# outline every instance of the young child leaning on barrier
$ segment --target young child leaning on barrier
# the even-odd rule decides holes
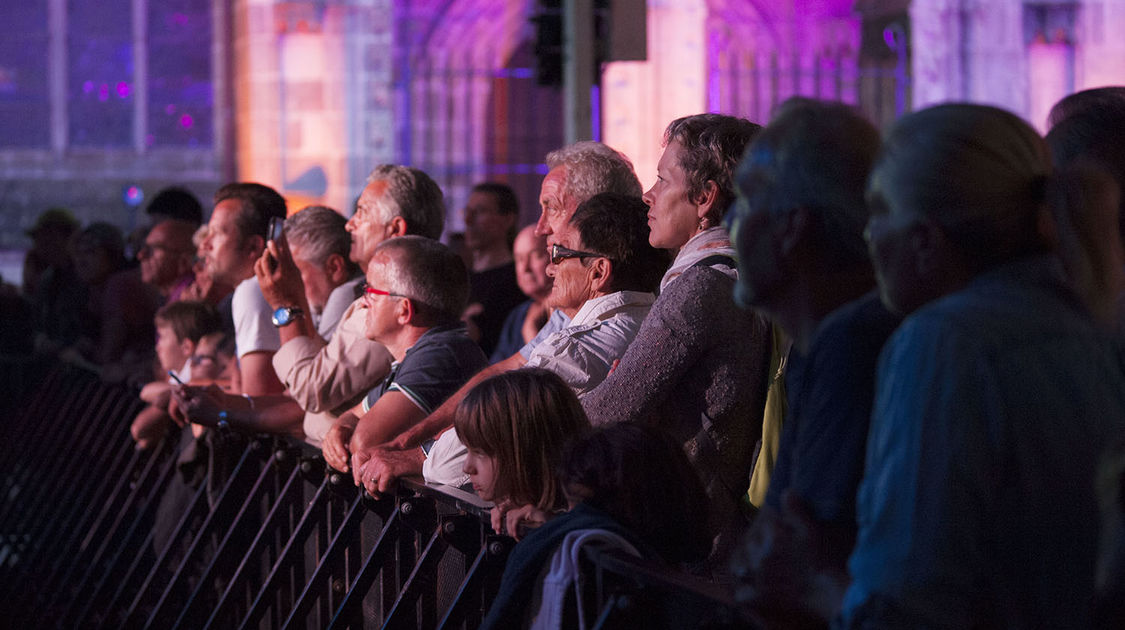
[[[573,390],[554,372],[536,368],[528,368],[504,373],[485,380],[471,390],[455,411],[454,424],[457,436],[468,450],[462,466],[478,496],[497,505],[492,512],[493,529],[499,532],[507,530],[514,537],[518,522],[534,525],[540,524],[566,509],[567,504],[557,473],[561,453],[566,442],[591,427]]]
[[[162,307],[154,317],[157,332],[156,353],[162,374],[167,376],[149,383],[141,390],[140,397],[149,405],[140,412],[131,425],[131,432],[139,449],[146,449],[158,443],[171,425],[171,419],[167,413],[171,392],[171,385],[177,379],[186,383],[193,379],[193,357],[205,336],[220,332],[222,326],[220,316],[214,307],[203,302],[189,301],[177,301]]]
[[[533,531],[511,551],[496,599],[480,628],[486,630],[517,627],[560,628],[593,626],[594,619],[585,617],[583,584],[579,569],[580,550],[594,548],[629,555],[660,564],[699,563],[711,552],[711,539],[707,532],[708,502],[704,488],[679,444],[657,429],[633,423],[620,423],[592,431],[566,445],[557,474],[571,509]]]

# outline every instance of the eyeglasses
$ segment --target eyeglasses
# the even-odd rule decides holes
[[[362,287],[365,300],[369,302],[372,298],[373,295],[379,295],[393,297],[405,298],[409,299],[408,296],[393,293],[383,290],[374,288],[364,283]]]
[[[608,258],[606,255],[575,250],[565,247],[556,243],[551,246],[550,253],[550,262],[556,265],[560,264],[563,260],[574,258],[584,259],[585,258]]]

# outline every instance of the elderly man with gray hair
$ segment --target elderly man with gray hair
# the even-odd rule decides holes
[[[318,333],[308,309],[304,308],[306,287],[289,246],[271,241],[256,270],[267,300],[276,311],[275,319],[280,333],[282,346],[274,357],[274,368],[290,394],[305,411],[303,436],[311,444],[319,446],[340,413],[354,406],[390,370],[391,356],[381,344],[368,339],[364,333],[365,314],[362,296],[352,301],[345,311],[332,338],[326,341]],[[373,170],[356,204],[355,214],[344,225],[350,235],[349,258],[363,269],[367,267],[378,244],[393,237],[415,235],[436,239],[440,236],[444,225],[443,194],[435,182],[421,170],[399,165],[383,164]]]
[[[541,185],[540,203],[542,212],[536,227],[536,235],[546,236],[548,250],[559,241],[556,233],[562,232],[580,204],[601,192],[612,192],[639,198],[642,191],[640,183],[628,158],[610,147],[599,142],[581,141],[552,152],[545,157],[549,170]],[[454,410],[471,388],[490,376],[522,367],[527,363],[534,349],[550,336],[570,325],[570,318],[557,308],[536,337],[515,354],[482,370],[427,418],[393,439],[388,445],[392,448],[403,449],[418,447],[452,425]]]
[[[304,286],[307,304],[319,335],[327,341],[331,339],[339,322],[349,306],[362,294],[360,287],[363,281],[361,270],[357,264],[348,258],[352,240],[345,228],[346,219],[333,209],[323,206],[308,206],[287,219],[284,230],[285,239]]]

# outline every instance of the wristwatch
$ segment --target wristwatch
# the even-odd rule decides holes
[[[275,327],[282,327],[292,323],[303,316],[303,312],[300,308],[291,306],[277,308],[273,313],[272,318],[272,322]]]

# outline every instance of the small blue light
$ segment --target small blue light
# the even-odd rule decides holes
[[[123,200],[126,205],[132,207],[139,206],[144,200],[144,193],[141,187],[137,185],[128,185],[123,190]]]

